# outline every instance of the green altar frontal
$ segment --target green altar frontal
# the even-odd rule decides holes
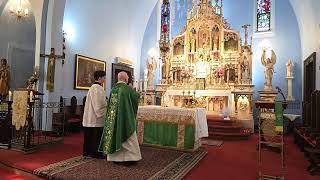
[[[139,108],[137,116],[138,128],[138,134],[139,144],[156,146],[166,148],[188,151],[192,151],[197,149],[200,145],[200,136],[197,130],[199,119],[205,117],[205,111],[201,109],[194,109],[174,108],[154,106],[143,106]]]

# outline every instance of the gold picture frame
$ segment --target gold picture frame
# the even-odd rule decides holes
[[[74,85],[74,89],[81,90],[87,90],[90,88],[94,81],[94,77],[93,76],[95,71],[100,70],[106,71],[106,63],[105,61],[92,58],[76,54],[75,61],[75,72]]]

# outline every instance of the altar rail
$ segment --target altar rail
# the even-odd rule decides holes
[[[7,124],[10,125],[2,128],[8,130],[8,128],[11,129],[11,136],[9,141],[8,148],[13,148],[21,150],[27,152],[33,151],[38,148],[52,144],[61,143],[63,142],[64,129],[65,123],[65,116],[62,110],[64,106],[64,103],[56,102],[44,102],[39,101],[35,102],[28,102],[28,108],[27,117],[24,126],[18,130],[12,124],[12,107],[11,109],[12,102],[7,102],[8,106],[7,112],[2,114],[7,116],[6,118],[2,117],[2,119],[7,119]],[[3,135],[3,137],[7,137],[8,135]],[[7,140],[9,138],[4,138]]]

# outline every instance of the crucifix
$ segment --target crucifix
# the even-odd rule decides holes
[[[46,85],[47,89],[49,92],[53,92],[54,90],[54,83],[55,69],[55,65],[56,59],[61,59],[62,61],[62,65],[64,65],[65,55],[65,48],[66,50],[65,43],[65,32],[63,32],[63,42],[62,47],[63,45],[62,51],[62,55],[56,55],[55,53],[55,49],[53,48],[51,48],[50,53],[49,55],[45,54],[40,54],[40,57],[48,58],[47,73]]]
[[[54,85],[55,67],[55,63],[56,59],[62,59],[62,66],[64,63],[65,55],[64,51],[62,55],[56,55],[55,53],[55,49],[53,48],[52,47],[49,55],[44,54],[40,54],[40,57],[43,57],[48,58],[47,73],[46,86],[48,91],[53,92],[54,90]]]
[[[248,24],[246,24],[241,27],[244,28],[245,32],[245,45],[244,43],[245,46],[248,45],[248,28],[252,25]]]

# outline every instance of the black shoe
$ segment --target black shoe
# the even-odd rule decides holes
[[[135,165],[139,162],[135,161],[127,161],[127,163],[130,167],[131,166]]]
[[[99,159],[104,159],[106,158],[102,155],[93,155],[92,158]]]
[[[132,166],[137,164],[137,161],[125,161],[121,162],[113,161],[114,164],[119,165],[126,166],[127,167]]]

